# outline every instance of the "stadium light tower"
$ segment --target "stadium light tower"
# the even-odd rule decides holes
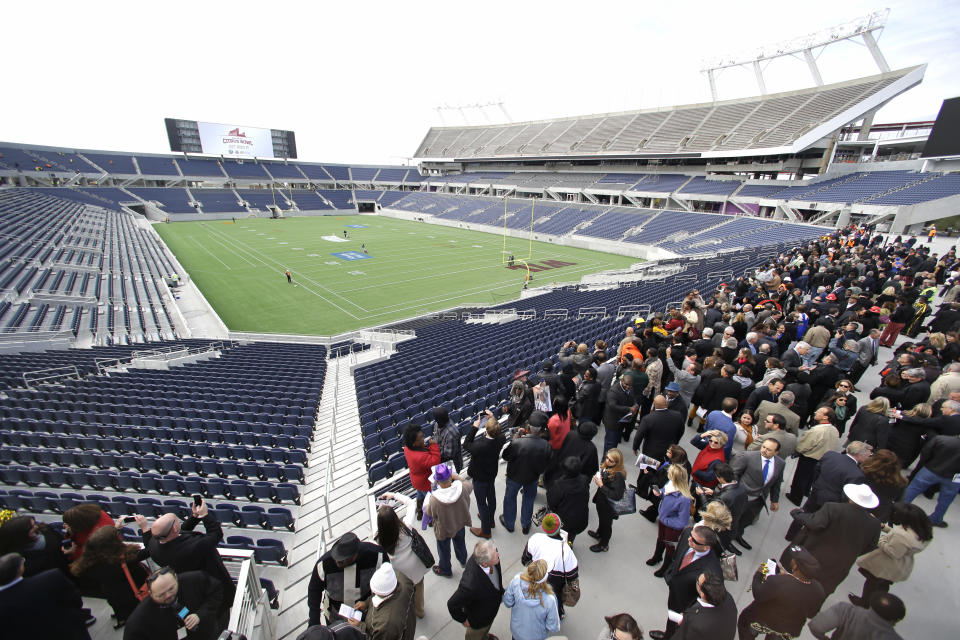
[[[443,114],[446,111],[458,111],[463,119],[465,125],[470,126],[470,122],[467,113],[474,110],[479,111],[489,125],[493,123],[485,109],[492,107],[498,107],[508,123],[514,122],[505,108],[503,101],[500,100],[496,102],[479,103],[458,105],[453,106],[445,104],[434,108],[438,113],[443,124],[446,124]]]
[[[713,101],[717,101],[716,72],[728,68],[752,65],[761,94],[767,94],[761,63],[781,57],[802,55],[807,64],[816,85],[820,86],[824,85],[813,50],[846,40],[851,40],[860,37],[882,73],[889,72],[890,68],[880,50],[874,33],[882,30],[885,25],[890,9],[883,9],[851,21],[779,43],[764,46],[751,52],[722,56],[704,61],[701,71],[707,74]]]

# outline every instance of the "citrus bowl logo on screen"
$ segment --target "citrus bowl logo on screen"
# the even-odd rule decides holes
[[[254,145],[253,141],[247,138],[246,134],[239,130],[239,128],[234,128],[225,135],[221,137],[221,142],[224,146],[229,154],[234,154],[247,155]]]

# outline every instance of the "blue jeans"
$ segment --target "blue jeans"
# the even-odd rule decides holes
[[[453,538],[448,538],[441,540],[437,540],[438,556],[438,566],[441,572],[448,574],[452,573],[450,545],[451,541],[458,560],[462,566],[466,564],[468,557],[465,541],[465,529],[461,528]]]
[[[939,485],[940,491],[936,506],[930,517],[931,523],[936,524],[942,522],[945,514],[951,503],[960,491],[960,483],[954,482],[952,478],[941,476],[924,467],[917,474],[907,487],[903,502],[910,503],[919,495],[932,486]]]
[[[476,480],[474,482],[474,493],[477,503],[480,521],[480,527],[485,534],[490,534],[493,525],[497,502],[494,483]]]
[[[622,436],[622,427],[613,428],[605,427],[604,440],[604,449],[600,452],[601,458],[611,449],[617,448]],[[686,420],[686,416],[684,416],[684,420]]]
[[[816,347],[810,347],[809,351],[805,355],[801,356],[802,364],[806,366],[814,366],[817,360],[822,353],[824,349]]]
[[[523,485],[507,477],[503,508],[503,517],[509,531],[513,533],[516,517],[517,494],[522,490],[523,494],[520,517],[521,528],[530,528],[534,504],[537,491],[537,481],[535,480]]]

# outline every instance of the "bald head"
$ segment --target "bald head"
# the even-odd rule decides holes
[[[662,410],[668,408],[668,403],[666,398],[662,395],[655,395],[653,402],[653,408],[657,410]]]
[[[151,533],[160,543],[175,539],[179,533],[179,527],[180,523],[178,517],[172,513],[168,513],[158,518],[151,527]]]

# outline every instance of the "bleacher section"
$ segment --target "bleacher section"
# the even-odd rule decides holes
[[[221,165],[228,176],[233,178],[262,180],[269,179],[269,176],[261,165],[251,160],[244,161],[244,162],[233,160],[224,160]]]
[[[302,180],[305,176],[299,170],[297,164],[288,164],[276,162],[270,163],[262,163],[264,167],[271,176],[276,179],[289,179]]]
[[[869,110],[869,101],[881,91],[895,84],[897,92],[905,91],[922,79],[922,68],[914,67],[830,85],[750,98],[611,114],[603,114],[497,125],[431,128],[413,155],[419,158],[486,158],[577,155],[588,154],[599,156],[621,153],[677,153],[779,149],[787,147],[826,122],[852,109]]]
[[[181,188],[135,187],[130,187],[128,190],[138,197],[146,201],[153,201],[157,203],[164,212],[169,214],[184,213],[194,214],[198,212],[191,202],[191,198],[185,189]]]
[[[150,175],[163,176],[179,176],[180,174],[171,157],[145,156],[135,156],[141,174],[146,176]]]
[[[101,154],[86,152],[83,156],[101,168],[108,173],[118,175],[136,175],[138,173],[133,161],[132,156],[127,156],[108,154]]]
[[[112,343],[142,342],[175,338],[176,328],[164,279],[175,271],[165,249],[153,232],[138,227],[128,213],[91,207],[80,202],[51,197],[32,189],[0,189],[0,219],[7,235],[0,244],[0,334],[6,339],[89,336],[95,342]],[[78,195],[73,189],[63,189],[64,194]]]
[[[181,171],[184,176],[214,177],[221,178],[226,177],[219,162],[215,160],[200,158],[176,158],[175,160]]]
[[[240,212],[245,210],[238,203],[238,198],[231,189],[194,189],[190,191],[195,199],[201,203],[201,208],[204,213],[223,213]]]
[[[215,349],[219,357],[164,371],[133,370],[97,376],[96,361],[129,359],[130,347],[56,351],[6,356],[0,363],[0,380],[6,389],[0,403],[3,427],[0,431],[0,505],[36,515],[62,512],[78,503],[93,502],[115,517],[137,513],[152,517],[171,512],[187,516],[189,495],[201,494],[210,500],[211,511],[226,529],[225,548],[250,548],[258,561],[285,564],[287,550],[291,548],[312,434],[326,367],[326,350],[321,346],[267,343],[225,344],[193,340],[167,344],[171,348]],[[58,385],[22,388],[24,372],[68,365],[77,367],[81,379],[59,381]]]

